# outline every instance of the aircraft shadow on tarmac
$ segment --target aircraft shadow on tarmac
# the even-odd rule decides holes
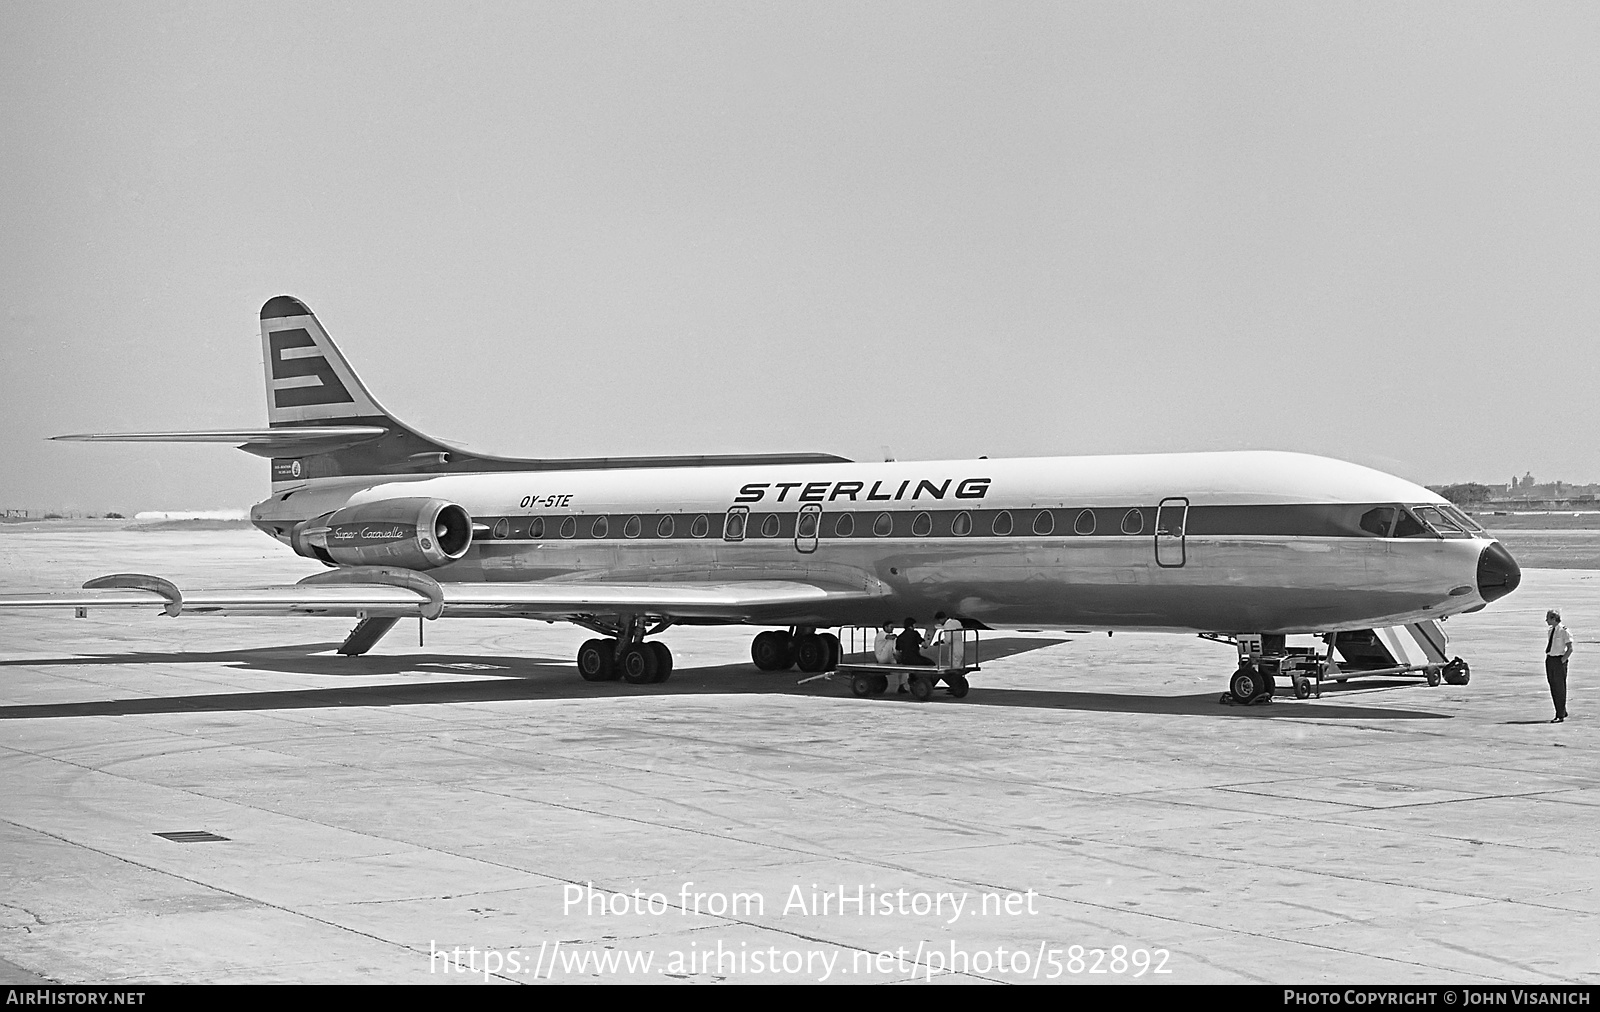
[[[364,677],[412,674],[472,674],[473,680],[251,691],[0,706],[0,720],[60,717],[371,706],[417,705],[516,700],[753,693],[836,696],[848,693],[840,681],[816,680],[801,685],[796,672],[765,673],[746,663],[676,669],[667,683],[650,685],[580,681],[570,659],[411,653],[346,657],[332,653],[338,644],[330,642],[211,652],[131,652],[67,657],[0,660],[0,666],[69,666],[167,664],[218,664],[234,670],[337,677]],[[976,687],[959,703],[939,689],[931,703],[1105,712],[1328,719],[1446,719],[1446,715],[1414,710],[1337,705],[1319,701],[1286,701],[1266,706],[1223,706],[1215,692],[1178,696]],[[984,641],[984,663],[1068,641],[1012,637]],[[891,694],[875,702],[921,705]]]

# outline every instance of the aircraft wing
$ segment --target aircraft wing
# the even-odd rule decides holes
[[[797,581],[755,581],[615,583],[584,581],[557,581],[506,583],[440,583],[422,573],[379,566],[330,570],[294,585],[234,590],[184,590],[164,579],[138,574],[117,574],[89,581],[82,591],[23,595],[0,595],[0,608],[150,608],[170,614],[287,614],[340,616],[511,617],[566,619],[576,616],[633,614],[730,621],[759,621],[764,615],[804,613],[808,609],[874,599],[866,589],[828,586]]]

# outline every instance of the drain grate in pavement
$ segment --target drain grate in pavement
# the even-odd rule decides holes
[[[172,831],[152,834],[176,843],[190,843],[228,841],[228,838],[206,831]]]

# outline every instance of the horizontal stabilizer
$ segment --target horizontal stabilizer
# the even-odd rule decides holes
[[[332,452],[385,435],[389,430],[381,425],[330,425],[251,429],[236,429],[170,432],[70,434],[50,437],[55,440],[89,442],[174,442],[235,444],[241,449],[262,457],[293,457]]]

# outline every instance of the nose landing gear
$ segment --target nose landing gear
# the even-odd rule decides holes
[[[1223,702],[1255,703],[1259,700],[1270,700],[1276,690],[1275,680],[1271,674],[1246,661],[1242,663],[1229,681],[1229,691],[1224,697]]]

